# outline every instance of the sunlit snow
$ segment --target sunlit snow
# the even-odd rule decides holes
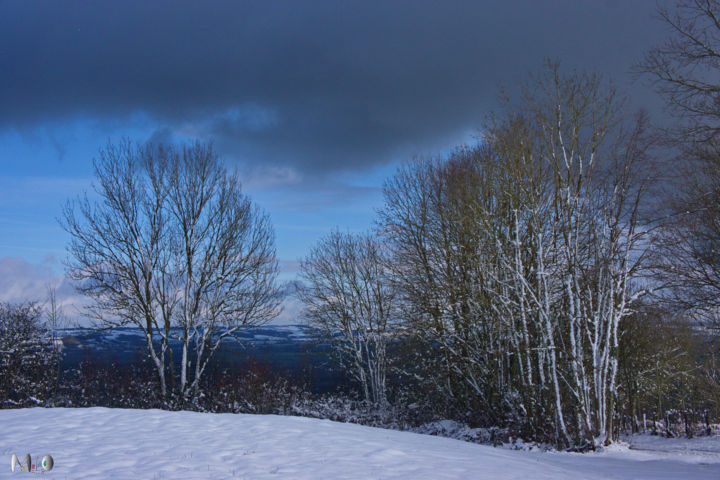
[[[25,472],[10,473],[10,458],[13,453],[22,459],[26,453],[38,456],[49,454],[55,458],[55,468],[46,474],[48,479],[146,478],[151,479],[264,478],[313,479],[555,479],[666,479],[691,478],[695,480],[720,478],[720,458],[717,454],[657,453],[628,450],[627,446],[613,447],[601,453],[583,454],[517,451],[474,444],[446,438],[298,417],[131,410],[98,408],[80,409],[44,409],[0,410],[0,450],[7,458],[5,470],[0,468],[0,478],[24,478]]]

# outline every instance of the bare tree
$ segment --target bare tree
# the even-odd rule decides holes
[[[720,326],[720,264],[717,253],[720,247],[720,93],[720,4],[717,0],[684,0],[676,2],[675,8],[659,7],[660,17],[671,30],[665,43],[651,50],[636,69],[651,79],[677,121],[664,133],[668,143],[678,151],[673,167],[679,174],[667,179],[667,189],[662,200],[667,219],[655,239],[655,269],[659,282],[667,288],[663,290],[666,300],[682,314],[708,327],[706,337],[715,345],[709,349],[715,358],[703,365],[713,365],[720,356],[718,345]],[[720,381],[710,372],[707,376],[716,391],[720,390]]]
[[[637,71],[647,75],[654,83],[660,94],[665,98],[670,111],[679,116],[684,122],[674,139],[682,142],[713,139],[720,130],[720,110],[717,99],[720,92],[717,73],[720,68],[720,3],[716,0],[679,0],[672,9],[665,5],[659,5],[658,12],[661,19],[669,27],[670,33],[665,43],[652,49],[636,67]]]
[[[645,256],[647,228],[641,224],[640,207],[649,179],[645,119],[626,116],[621,99],[595,75],[561,74],[557,65],[550,64],[526,86],[522,97],[485,125],[482,146],[458,151],[446,160],[419,162],[404,168],[385,187],[386,205],[381,214],[382,231],[392,249],[395,280],[409,308],[408,322],[416,333],[440,350],[438,384],[451,399],[480,404],[479,415],[490,423],[502,421],[519,424],[529,434],[567,446],[592,448],[612,436],[612,417],[616,387],[618,326],[642,291],[631,287],[640,276]]]
[[[549,64],[541,76],[527,86],[518,114],[529,122],[533,155],[541,165],[549,167],[549,184],[536,204],[524,202],[517,207],[510,250],[504,247],[501,252],[516,252],[502,261],[511,273],[513,300],[521,302],[521,317],[524,304],[536,324],[544,349],[540,365],[552,385],[558,430],[570,445],[597,445],[610,440],[613,432],[612,414],[616,395],[618,328],[621,321],[631,313],[634,300],[645,292],[632,288],[632,282],[640,277],[647,248],[647,225],[641,225],[640,210],[642,198],[652,178],[647,152],[646,123],[642,117],[633,120],[625,115],[621,99],[595,75],[562,75],[557,65]],[[568,406],[575,424],[571,433],[565,411]],[[529,248],[535,261],[528,266],[523,260]]]
[[[674,167],[681,174],[668,180],[668,188],[663,200],[667,216],[662,234],[655,240],[659,247],[656,262],[661,279],[675,294],[673,299],[682,309],[715,319],[720,305],[720,263],[715,253],[720,245],[720,144],[720,105],[717,98],[720,93],[720,2],[713,0],[681,0],[673,8],[659,7],[659,16],[670,29],[670,34],[665,43],[652,49],[635,69],[651,79],[678,121],[665,137],[679,150]]]
[[[141,328],[145,335],[148,354],[155,365],[163,398],[167,392],[166,370],[169,369],[172,389],[175,377],[170,340],[176,336],[182,344],[179,392],[183,395],[196,394],[205,366],[224,338],[232,337],[241,326],[263,322],[277,314],[279,301],[275,281],[277,274],[273,231],[268,219],[241,191],[238,176],[227,172],[210,146],[198,143],[179,150],[172,146],[134,145],[128,141],[102,149],[95,163],[97,202],[85,197],[65,205],[63,226],[71,236],[69,274],[79,290],[94,300],[87,313],[106,329],[131,324]],[[188,380],[188,368],[194,367],[192,381]],[[177,336],[172,329],[179,326],[181,333]]]
[[[443,404],[452,410],[453,404],[475,405],[486,421],[497,424],[503,415],[504,405],[501,399],[502,382],[505,377],[500,344],[504,341],[492,309],[490,284],[497,268],[497,252],[491,236],[500,225],[490,226],[490,220],[481,227],[479,218],[486,214],[493,204],[499,211],[506,207],[493,196],[488,150],[463,148],[456,151],[448,159],[420,160],[402,167],[385,185],[385,206],[380,212],[381,232],[392,253],[393,280],[401,294],[405,316],[403,323],[405,330],[426,344],[436,346],[436,355],[425,355],[420,364],[411,365],[412,370],[421,371],[426,390],[442,392],[445,397]]]
[[[304,282],[298,293],[306,308],[306,314],[310,323],[320,328],[333,342],[341,354],[341,359],[351,366],[350,371],[361,387],[366,400],[382,405],[386,403],[387,344],[391,335],[396,314],[395,293],[390,281],[385,251],[381,243],[371,234],[358,235],[344,234],[336,230],[320,241],[301,264],[301,278]]]
[[[168,181],[168,204],[177,251],[174,260],[178,275],[175,280],[181,292],[179,307],[179,322],[182,332],[182,355],[180,377],[180,390],[185,393],[197,393],[200,380],[209,360],[225,338],[231,337],[243,326],[263,323],[277,315],[280,298],[276,284],[277,268],[274,245],[274,233],[268,217],[252,204],[249,198],[241,193],[239,180],[236,174],[228,174],[209,145],[195,144],[175,154]],[[194,348],[194,359],[189,358],[189,348]],[[192,380],[187,371],[192,367]]]
[[[87,307],[87,315],[105,328],[111,328],[132,324],[143,330],[148,354],[156,368],[162,397],[167,394],[166,377],[168,338],[170,317],[162,315],[168,309],[158,294],[158,281],[163,277],[157,273],[168,270],[168,256],[163,254],[169,242],[169,229],[165,207],[164,175],[169,161],[165,155],[149,146],[139,147],[125,141],[117,145],[110,144],[100,151],[94,165],[97,182],[94,186],[95,192],[100,201],[91,201],[87,195],[65,205],[62,226],[70,234],[68,272],[78,291],[92,298],[94,303]]]

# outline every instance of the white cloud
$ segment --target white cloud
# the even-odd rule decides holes
[[[48,297],[48,289],[54,288],[60,305],[67,316],[74,318],[84,302],[83,298],[75,292],[71,284],[64,274],[58,273],[50,266],[55,263],[55,259],[48,256],[43,264],[32,264],[21,258],[11,257],[0,258],[0,302],[20,303],[25,302],[46,302]]]
[[[274,325],[279,325],[300,324],[304,322],[302,315],[303,305],[299,299],[293,295],[294,296],[288,296],[284,299],[282,304],[283,310],[281,314],[276,318],[269,322]]]
[[[247,190],[253,191],[256,190],[264,190],[291,185],[297,185],[303,182],[304,178],[297,169],[287,166],[255,166],[257,167],[247,168],[243,171],[243,187]]]

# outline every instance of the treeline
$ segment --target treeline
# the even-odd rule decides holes
[[[645,420],[689,425],[717,418],[720,395],[718,316],[720,292],[720,129],[716,75],[720,67],[719,2],[680,2],[675,10],[660,9],[660,15],[675,31],[665,44],[651,51],[635,69],[653,82],[669,106],[664,128],[652,128],[645,114],[628,111],[628,102],[601,76],[563,71],[550,62],[483,124],[477,146],[461,147],[448,157],[410,162],[384,184],[385,201],[372,231],[359,235],[336,231],[323,238],[302,263],[300,294],[309,320],[336,338],[338,349],[367,399],[382,404],[388,400],[388,374],[404,378],[411,393],[446,416],[486,426],[504,426],[527,438],[581,450],[612,442],[619,428],[646,429]],[[395,343],[407,346],[391,356],[387,347]]]
[[[463,147],[447,157],[410,162],[384,184],[385,202],[372,232],[358,235],[336,231],[322,239],[302,263],[300,296],[306,306],[308,319],[331,335],[340,330],[337,346],[368,400],[382,404],[388,397],[386,379],[391,370],[406,378],[418,398],[430,400],[442,415],[485,426],[504,426],[527,438],[575,449],[595,448],[616,438],[618,425],[637,429],[643,415],[661,420],[670,408],[718,416],[717,335],[697,312],[712,313],[714,305],[691,300],[684,294],[704,272],[702,262],[717,250],[704,250],[702,259],[681,254],[683,250],[715,247],[690,243],[699,225],[686,220],[706,206],[667,202],[660,177],[662,151],[645,115],[629,113],[622,97],[598,76],[579,73],[563,74],[556,64],[548,64],[541,74],[524,84],[519,98],[510,101],[482,127],[482,139],[476,147]],[[407,354],[390,359],[387,346],[396,341],[408,346]],[[686,272],[680,272],[675,262],[683,262]]]
[[[369,400],[384,401],[385,375],[391,361],[385,353],[387,340],[395,334],[416,346],[404,367],[419,391],[438,398],[448,415],[464,414],[474,424],[512,426],[528,438],[554,442],[562,447],[603,443],[612,433],[616,399],[617,357],[621,322],[643,292],[637,284],[647,244],[640,209],[649,182],[644,118],[627,117],[615,93],[593,75],[562,75],[557,66],[550,64],[541,77],[525,87],[523,98],[487,123],[480,146],[460,149],[446,159],[419,161],[405,166],[384,185],[385,206],[379,213],[376,231],[363,236],[334,232],[303,261],[301,297],[308,306],[308,318],[328,331],[339,330],[345,334],[340,342]]]

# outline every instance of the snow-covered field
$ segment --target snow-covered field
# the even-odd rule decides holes
[[[10,473],[10,458],[13,453],[22,459],[26,453],[37,455],[52,454],[56,467],[45,478],[70,479],[126,478],[161,479],[279,478],[298,479],[379,479],[383,478],[432,479],[662,479],[720,479],[720,455],[713,453],[633,451],[625,446],[614,446],[601,453],[582,454],[517,451],[473,444],[452,439],[297,417],[130,410],[97,408],[83,409],[38,409],[0,410],[0,452],[6,457],[5,468],[0,467],[0,478],[25,478],[26,472]],[[711,450],[719,438],[705,440]]]

